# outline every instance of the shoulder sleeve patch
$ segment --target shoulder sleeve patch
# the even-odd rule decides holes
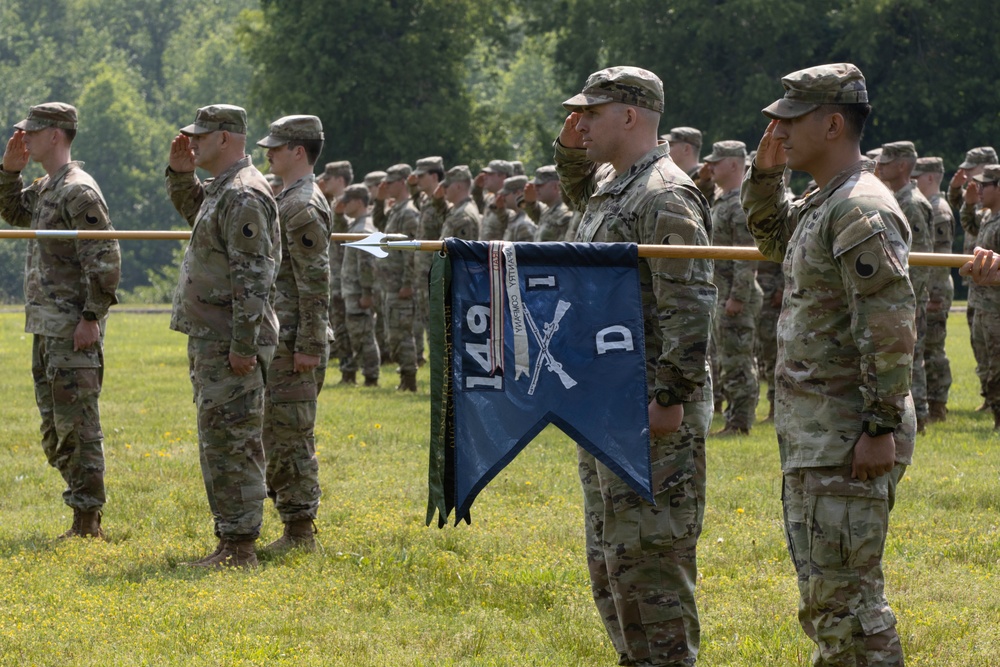
[[[230,231],[230,242],[235,249],[250,254],[270,254],[272,241],[270,227],[272,222],[265,207],[255,196],[242,196],[233,202],[228,214],[228,222],[226,226]]]
[[[83,230],[101,230],[110,227],[110,221],[106,207],[101,197],[91,189],[82,188],[68,200],[66,210],[74,227]]]
[[[907,277],[904,265],[892,250],[887,238],[885,224],[878,212],[865,214],[856,207],[836,222],[834,228],[836,234],[832,246],[833,254],[841,264],[844,278],[860,296],[870,295],[895,280]]]

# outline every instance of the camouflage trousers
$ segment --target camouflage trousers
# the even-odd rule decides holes
[[[717,346],[719,354],[719,376],[723,396],[726,401],[725,421],[728,426],[750,429],[755,421],[755,412],[759,397],[759,385],[757,363],[753,353],[756,348],[757,329],[762,297],[757,293],[752,300],[744,304],[744,311],[738,315],[732,316],[726,315],[724,305],[720,303],[716,310],[715,327]]]
[[[257,357],[257,365],[249,375],[240,377],[233,374],[228,361],[230,342],[188,337],[188,352],[190,373],[198,415],[198,430],[200,463],[209,504],[215,523],[215,535],[235,539],[255,539],[259,537],[266,491],[264,474],[265,464],[262,437],[265,380],[275,347],[261,347]]]
[[[402,299],[395,294],[385,294],[383,298],[384,310],[386,317],[385,328],[389,359],[397,363],[401,373],[416,373],[417,367],[417,358],[413,333],[415,312],[415,303],[413,298]]]
[[[376,338],[376,318],[372,309],[357,309],[349,308],[345,320],[351,347],[350,355],[341,366],[342,370],[356,372],[360,368],[364,377],[373,380],[378,380],[380,372],[380,350]]]
[[[299,520],[316,520],[320,501],[319,468],[315,450],[315,437],[314,430],[317,412],[317,399],[324,382],[327,361],[325,354],[321,356],[320,365],[311,371],[295,373],[293,363],[294,341],[281,341],[268,370],[265,396],[262,440],[266,462],[265,475],[267,494],[273,501],[283,523]]]
[[[975,326],[975,318],[977,309],[972,307],[968,307],[966,312],[967,316],[967,321],[970,332],[970,340],[976,364],[975,372],[980,382],[980,394],[985,397],[986,393],[985,380],[986,368],[990,355],[984,339]]]
[[[798,614],[800,625],[816,644],[811,663],[817,667],[851,667],[902,666],[904,662],[894,614],[885,596],[882,562],[889,517],[889,491],[891,474],[863,482],[850,477],[850,466],[832,468],[809,468],[786,471],[783,477],[782,500],[787,547],[796,570],[800,597]]]
[[[33,338],[32,367],[36,400],[40,415],[42,448],[50,465],[58,470],[67,485],[62,497],[67,506],[80,510],[89,511],[102,508],[106,501],[104,481],[105,464],[98,402],[103,382],[103,340],[85,350],[73,351],[73,340],[35,334]]]
[[[428,330],[429,322],[429,295],[428,288],[425,281],[419,282],[415,288],[413,297],[414,305],[413,332],[416,358],[419,361],[424,359],[425,335]]]
[[[714,329],[717,323],[713,322],[712,330],[710,331],[708,345],[708,358],[710,375],[712,380],[713,388],[713,400],[715,406],[722,406],[724,401],[721,378],[720,352],[718,344],[718,332]]]
[[[587,561],[595,604],[622,665],[651,666],[694,666],[700,646],[700,626],[694,592],[697,575],[696,547],[702,528],[706,495],[705,438],[712,416],[712,401],[685,404],[685,417],[679,432],[653,441],[650,448],[655,505],[651,505],[584,449],[578,448],[579,473],[583,490]]]
[[[329,317],[330,327],[334,334],[334,340],[330,348],[329,358],[342,361],[351,355],[350,343],[346,320],[346,306],[343,298],[338,294],[330,297]],[[345,369],[341,367],[341,370],[353,370]]]
[[[996,417],[1000,414],[1000,354],[995,353],[985,356],[980,365],[982,369],[981,378],[983,386],[983,396]],[[982,340],[988,350],[1000,350],[1000,312],[977,307],[973,325],[977,336]]]
[[[769,295],[765,295],[758,320],[757,337],[757,363],[759,380],[767,383],[767,400],[774,405],[775,395],[775,374],[777,350],[777,322],[781,307],[771,305]]]
[[[912,368],[911,393],[913,399],[916,417],[920,420],[925,420],[928,416],[929,411],[927,395],[927,387],[925,367],[925,352],[927,325],[926,312],[927,298],[917,301],[915,317],[916,335]]]
[[[952,299],[947,299],[938,311],[927,311],[926,328],[924,347],[924,364],[927,388],[927,400],[930,402],[947,403],[952,379],[949,360],[947,356],[945,347],[947,334],[947,323]]]

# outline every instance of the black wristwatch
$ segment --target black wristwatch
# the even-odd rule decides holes
[[[82,311],[82,318],[87,321],[97,321],[98,317],[94,312],[85,310],[86,311]]]
[[[662,407],[669,407],[680,404],[682,401],[677,400],[667,389],[659,389],[654,394],[654,399],[657,404]]]
[[[870,421],[864,421],[862,426],[863,432],[872,437],[876,437],[895,432],[895,426],[882,426]]]

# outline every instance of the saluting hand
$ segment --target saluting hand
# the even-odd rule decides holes
[[[445,195],[445,189],[442,184],[438,184],[433,192],[432,197],[437,200],[444,199]]]
[[[388,185],[385,181],[382,181],[377,187],[375,199],[380,201],[384,201],[387,199],[388,195],[387,191]]]
[[[16,130],[7,143],[3,158],[3,170],[9,172],[20,172],[27,166],[29,159],[29,152],[24,141],[24,130]]]
[[[773,134],[774,130],[778,124],[778,120],[772,119],[766,129],[760,141],[754,162],[758,169],[770,169],[774,167],[786,164],[787,160],[784,148],[780,140],[774,139]]]
[[[572,112],[566,118],[558,139],[561,144],[567,148],[584,148],[582,134],[576,129],[580,116],[579,112]]]
[[[526,203],[533,203],[537,202],[537,192],[536,187],[534,183],[528,182],[525,186],[523,193],[523,201]]]
[[[193,172],[196,166],[194,153],[190,146],[190,139],[185,135],[179,134],[172,140],[169,158],[169,166],[172,171],[182,173]]]
[[[979,203],[980,199],[980,187],[977,181],[970,180],[965,190],[963,197],[965,202],[970,205],[973,206]]]

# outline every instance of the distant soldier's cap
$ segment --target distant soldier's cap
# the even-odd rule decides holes
[[[671,129],[669,133],[662,136],[666,141],[670,143],[680,142],[687,143],[696,147],[701,148],[703,139],[701,131],[692,127],[683,126]]]
[[[538,168],[534,173],[534,177],[531,182],[536,185],[540,185],[559,180],[559,177],[555,165],[547,165]]]
[[[914,177],[929,173],[944,173],[944,163],[942,158],[938,157],[920,157],[917,161],[911,174]]]
[[[865,154],[868,159],[877,161],[883,150],[883,147],[877,147],[866,152]]]
[[[918,156],[914,143],[906,140],[884,144],[881,152],[876,161],[882,164],[889,163],[901,158],[911,158],[916,159]]]
[[[523,163],[520,161],[511,161],[512,175],[525,175],[525,171]]]
[[[65,103],[51,102],[30,107],[27,118],[12,126],[16,129],[28,132],[36,131],[48,127],[55,127],[68,130],[75,130],[78,126],[77,109],[73,106]]]
[[[973,177],[973,179],[980,183],[996,183],[1000,182],[1000,165],[994,164],[985,166],[985,167],[982,173]]]
[[[970,169],[983,164],[998,164],[998,159],[997,154],[993,147],[987,146],[970,149],[966,154],[965,161],[958,166],[962,169]]]
[[[354,184],[347,187],[342,194],[342,199],[344,202],[357,199],[362,200],[366,200],[370,198],[370,193],[367,186],[363,184]]]
[[[444,174],[444,167],[443,158],[439,156],[435,156],[431,157],[426,157],[417,160],[416,167],[412,173],[416,175],[421,175],[429,172],[433,170],[437,170]]]
[[[616,102],[649,109],[661,113],[664,107],[664,93],[662,81],[656,74],[641,68],[625,66],[617,66],[598,71],[589,76],[581,93],[563,102],[563,107],[570,111],[575,111],[581,108]]]
[[[500,192],[504,194],[510,194],[523,191],[528,181],[527,177],[522,175],[515,175],[506,179]]]
[[[482,171],[488,173],[501,173],[508,177],[514,175],[514,170],[511,162],[506,160],[496,159],[490,161],[487,167],[483,168]]]
[[[353,169],[351,163],[348,161],[333,161],[326,164],[321,178],[330,178],[339,176],[344,178],[353,177]]]
[[[194,123],[180,129],[181,133],[187,135],[200,135],[218,131],[227,131],[239,134],[246,134],[247,128],[247,118],[245,109],[237,106],[224,104],[217,104],[204,107],[198,109]]]
[[[761,111],[764,115],[773,119],[793,119],[804,115],[824,104],[860,104],[869,102],[864,76],[856,66],[850,63],[838,63],[817,66],[790,73],[781,79],[786,95]]]
[[[382,171],[373,171],[366,174],[363,180],[363,184],[368,187],[374,187],[381,183],[386,177],[386,172]]]
[[[306,141],[324,140],[324,136],[320,119],[316,116],[304,115],[293,115],[280,118],[270,125],[269,134],[257,142],[258,146],[269,148],[278,147],[297,140]]]
[[[407,179],[412,172],[412,168],[408,164],[403,163],[390,166],[386,171],[385,182],[393,182]]]
[[[704,162],[717,162],[727,158],[733,157],[745,160],[747,154],[744,142],[733,140],[727,140],[713,143],[712,152],[704,158]]]
[[[448,185],[455,182],[472,182],[472,176],[470,168],[466,165],[459,165],[453,167],[447,171],[443,184]]]

